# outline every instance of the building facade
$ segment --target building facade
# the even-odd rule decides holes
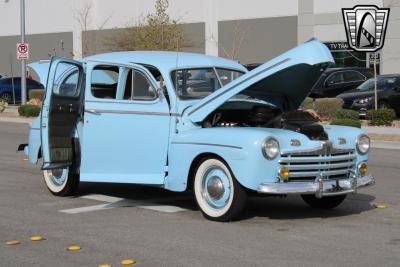
[[[381,73],[400,73],[400,2],[391,0],[365,0],[361,1],[349,0],[284,0],[276,1],[254,0],[241,1],[237,0],[169,0],[168,14],[182,25],[190,45],[182,50],[237,59],[243,64],[254,63],[261,63],[309,39],[314,37],[327,44],[334,56],[338,66],[371,66],[369,54],[352,51],[346,44],[346,38],[341,11],[344,7],[348,8],[358,4],[372,4],[391,8],[386,37],[385,45],[380,53],[380,61],[379,68]],[[105,52],[110,49],[104,42],[116,32],[128,26],[134,25],[142,17],[154,10],[155,0],[116,0],[112,1],[102,0],[28,0],[26,4],[26,26],[27,40],[30,45],[30,62],[49,58],[54,55],[60,55],[78,58],[86,55]],[[0,73],[19,75],[20,66],[16,59],[16,44],[20,38],[20,0],[0,1]]]

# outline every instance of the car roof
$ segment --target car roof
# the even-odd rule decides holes
[[[378,75],[378,78],[389,78],[400,77],[400,74],[386,74],[382,75]],[[372,78],[373,80],[373,77]]]
[[[157,68],[161,71],[169,71],[176,68],[197,67],[207,67],[212,66],[235,69],[246,71],[246,68],[237,62],[219,57],[210,56],[201,54],[181,52],[159,51],[127,51],[123,52],[114,52],[95,55],[84,58],[83,61],[105,61],[124,64],[131,63],[136,63],[153,66]]]

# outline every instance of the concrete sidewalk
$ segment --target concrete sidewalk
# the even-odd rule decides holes
[[[32,122],[35,118],[24,117],[20,117],[18,113],[18,106],[9,106],[1,113],[0,114],[0,122],[22,123],[28,123]]]
[[[362,129],[368,134],[372,133],[379,134],[396,135],[400,135],[400,128],[392,127],[387,127],[369,126],[363,126]]]
[[[12,116],[4,116],[0,115],[0,122],[4,122],[19,123],[23,123],[27,124],[33,122],[35,118],[16,117]]]
[[[400,142],[385,141],[377,140],[372,140],[371,143],[371,147],[373,148],[390,149],[396,150],[400,150]]]

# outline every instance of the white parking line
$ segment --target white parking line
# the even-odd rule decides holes
[[[187,211],[187,209],[175,206],[167,205],[162,205],[157,202],[162,202],[174,200],[182,200],[189,199],[188,197],[172,198],[154,199],[150,199],[138,201],[115,197],[111,196],[93,194],[82,196],[81,198],[99,201],[108,203],[104,204],[96,205],[74,208],[70,209],[59,210],[59,212],[70,214],[76,214],[104,210],[121,207],[134,207],[152,210],[162,212],[169,213],[173,213],[178,212]]]
[[[60,210],[60,212],[70,214],[75,214],[88,212],[95,211],[104,210],[114,208],[107,203],[108,204],[103,204],[91,206],[76,208],[70,209]]]

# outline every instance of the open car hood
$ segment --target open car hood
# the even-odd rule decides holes
[[[313,39],[288,51],[234,80],[201,100],[194,105],[188,108],[184,114],[193,122],[201,122],[212,112],[230,99],[239,94],[244,95],[249,99],[256,99],[264,101],[278,107],[283,111],[287,111],[297,109],[310,92],[312,88],[322,73],[330,64],[334,63],[333,58],[328,48],[319,41]]]

